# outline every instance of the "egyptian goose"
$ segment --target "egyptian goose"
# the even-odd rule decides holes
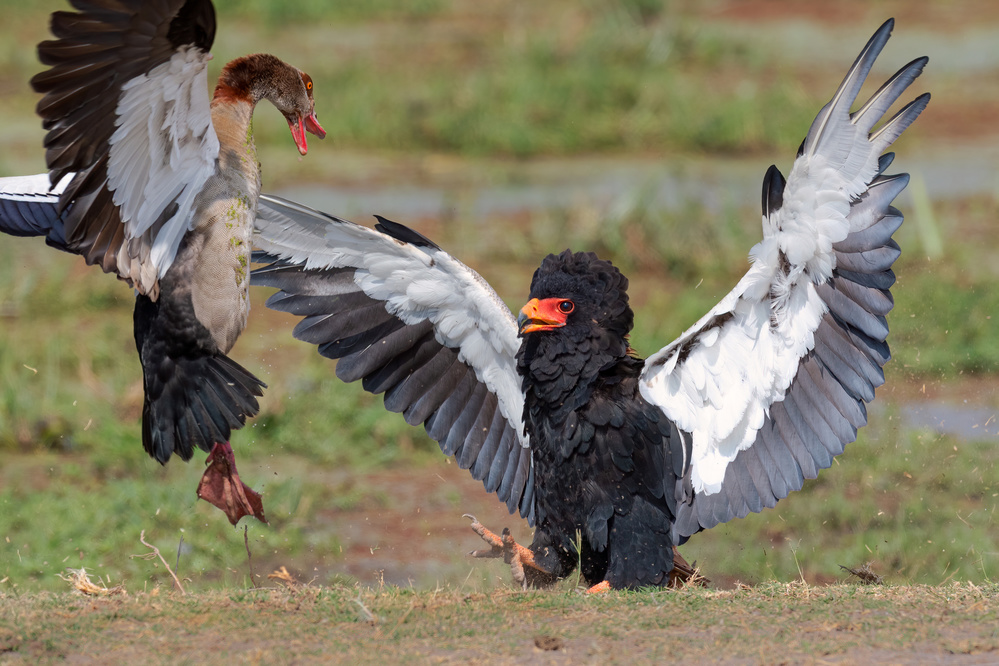
[[[882,154],[925,108],[930,95],[921,95],[872,132],[892,105],[922,71],[926,57],[907,64],[854,113],[849,110],[892,29],[891,20],[878,29],[808,131],[787,180],[772,166],[763,183],[763,240],[751,250],[752,266],[733,291],[676,340],[643,361],[626,339],[633,322],[624,275],[589,252],[548,255],[534,275],[529,300],[516,318],[479,275],[417,232],[382,218],[373,230],[267,195],[262,196],[256,259],[271,263],[253,272],[253,283],[278,288],[267,307],[304,317],[293,333],[337,361],[336,376],[384,396],[385,407],[424,427],[442,450],[537,528],[529,548],[488,530],[472,518],[473,528],[491,547],[476,554],[506,558],[521,584],[543,585],[568,575],[578,566],[594,590],[666,585],[689,576],[674,548],[702,529],[771,507],[833,461],[867,421],[866,406],[884,380],[882,368],[889,358],[886,315],[892,306],[893,263],[900,251],[892,236],[903,220],[891,203],[909,181],[906,175],[886,175],[893,154]]]
[[[3,231],[23,235],[46,235],[49,243],[119,276],[135,288],[134,332],[143,370],[144,398],[141,439],[147,452],[163,464],[175,453],[187,461],[197,447],[211,452],[216,471],[233,463],[229,435],[257,413],[263,382],[226,356],[247,323],[251,237],[260,189],[260,175],[250,123],[257,102],[267,99],[285,116],[300,154],[307,153],[306,132],[325,137],[314,110],[313,82],[307,74],[271,55],[257,54],[235,59],[223,68],[210,101],[207,94],[207,65],[216,28],[214,8],[210,0],[71,0],[79,12],[54,12],[50,27],[56,39],[39,44],[40,61],[51,67],[31,79],[33,88],[44,95],[36,107],[47,133],[44,144],[50,174],[7,180]],[[232,466],[232,475],[206,477],[201,492],[209,499],[235,481],[237,495],[243,490]],[[234,523],[238,511],[226,509]]]

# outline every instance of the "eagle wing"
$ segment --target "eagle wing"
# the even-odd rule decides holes
[[[850,111],[874,61],[889,38],[894,22],[888,21],[872,36],[833,97],[814,120],[786,181],[774,166],[766,174],[763,190],[763,240],[751,250],[752,267],[731,293],[679,338],[646,360],[639,388],[644,398],[659,407],[680,429],[686,470],[674,489],[679,503],[674,535],[681,539],[722,522],[770,507],[830,464],[866,421],[866,405],[884,380],[882,368],[889,358],[886,315],[894,304],[889,289],[895,280],[891,267],[900,250],[891,237],[903,219],[891,203],[908,182],[907,175],[886,175],[893,154],[881,154],[924,110],[930,95],[920,95],[875,131],[871,131],[926,65],[927,58],[916,59],[897,72],[858,111]]]
[[[509,507],[533,522],[534,470],[530,446],[523,424],[524,396],[514,357],[519,346],[516,322],[509,309],[482,277],[414,230],[382,218],[373,230],[273,196],[260,196],[255,243],[262,251],[253,258],[268,265],[252,270],[252,284],[281,289],[266,301],[269,308],[304,317],[294,330],[295,338],[318,345],[320,354],[337,360],[336,375],[346,382],[361,380],[365,390],[383,394],[386,409],[401,412],[410,425],[422,424],[446,455],[451,455]]]

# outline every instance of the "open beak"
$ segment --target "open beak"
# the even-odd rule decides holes
[[[558,311],[558,305],[563,299],[551,298],[540,300],[534,297],[521,310],[517,320],[519,335],[540,331],[546,331],[565,326],[567,314]]]
[[[294,121],[290,119],[288,121],[289,127],[297,147],[301,155],[306,155],[308,150],[306,136],[306,131],[316,135],[319,139],[323,139],[326,135],[325,131],[320,125],[314,111],[303,119],[300,115]]]

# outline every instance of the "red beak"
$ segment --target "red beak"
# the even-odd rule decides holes
[[[320,125],[314,111],[303,120],[300,115],[295,122],[289,119],[288,122],[293,138],[301,155],[306,155],[308,150],[306,136],[306,131],[311,133],[322,139],[326,136],[326,132]]]

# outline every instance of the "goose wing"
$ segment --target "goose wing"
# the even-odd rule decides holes
[[[533,492],[534,472],[530,445],[523,426],[524,395],[514,359],[519,345],[516,322],[511,312],[482,277],[414,230],[382,218],[373,230],[276,197],[260,196],[255,243],[262,251],[254,259],[269,264],[252,272],[252,284],[281,289],[267,300],[267,307],[303,317],[294,330],[295,338],[318,345],[321,355],[338,360],[335,374],[346,382],[361,380],[365,390],[383,394],[387,410],[401,412],[411,425],[422,424],[446,455],[450,455],[510,508],[534,522]]]
[[[55,39],[38,45],[39,60],[50,68],[32,78],[33,89],[44,95],[36,107],[47,133],[45,140],[46,158],[53,187],[69,175],[71,179],[60,192],[59,209],[64,215],[67,248],[132,282],[139,291],[156,297],[157,281],[168,270],[192,216],[195,198],[215,169],[219,146],[211,121],[207,86],[207,62],[215,31],[215,12],[210,0],[72,0],[78,12],[54,12],[50,26]]]

